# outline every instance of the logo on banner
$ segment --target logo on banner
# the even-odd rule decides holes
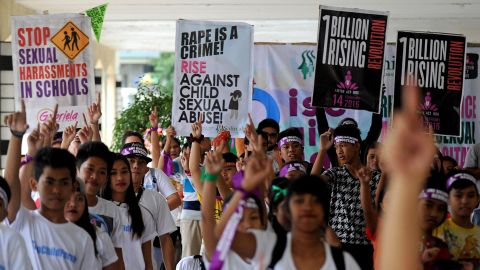
[[[352,75],[350,70],[347,70],[347,71],[344,77],[344,82],[340,82],[336,85],[339,89],[350,90],[357,90],[358,88],[357,84],[352,81]]]
[[[468,53],[467,52],[466,61],[466,79],[476,79],[478,76],[478,62],[479,56],[478,54]]]
[[[308,75],[308,77],[310,77],[314,74],[315,66],[315,57],[313,53],[313,50],[306,50],[302,52],[302,62],[298,68],[301,72],[303,76],[303,79],[306,80]]]
[[[71,60],[73,60],[86,48],[89,43],[89,39],[87,35],[82,32],[79,27],[78,27],[71,21],[70,21],[64,26],[51,38],[51,42]]]

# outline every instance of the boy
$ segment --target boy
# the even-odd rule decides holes
[[[373,269],[373,264],[372,257],[374,249],[366,237],[366,222],[361,204],[361,193],[365,193],[365,195],[370,197],[374,204],[374,197],[377,185],[380,178],[380,173],[376,171],[369,172],[362,164],[360,158],[361,139],[359,129],[352,125],[341,125],[334,130],[333,137],[328,138],[329,142],[321,145],[321,151],[326,152],[330,145],[334,144],[339,163],[344,165],[340,167],[334,167],[325,171],[321,177],[324,180],[329,184],[331,192],[331,198],[329,224],[341,240],[343,249],[351,254],[363,269]],[[366,185],[361,183],[360,178],[366,178],[363,174],[367,174]]]
[[[20,152],[23,136],[27,128],[25,106],[22,101],[22,110],[7,116],[5,122],[12,134],[9,144],[7,158],[6,175],[12,194],[8,209],[8,222],[12,228],[18,231],[25,241],[30,259],[34,269],[94,269],[96,265],[93,242],[89,235],[81,228],[67,221],[64,216],[64,207],[73,192],[75,175],[75,157],[65,150],[53,148],[42,148],[36,154],[34,160],[34,178],[29,180],[33,189],[39,191],[41,202],[40,209],[33,211],[26,210],[21,204],[21,191],[19,178]]]
[[[107,180],[107,176],[112,166],[111,153],[106,145],[100,142],[88,142],[81,145],[77,153],[76,165],[79,178],[83,180],[85,184],[85,190],[89,212],[93,218],[92,222],[99,227],[103,224],[106,228],[99,228],[110,235],[118,258],[117,265],[123,267],[122,245],[125,240],[122,236],[121,219],[121,213],[118,207],[112,202],[97,196],[103,188]]]
[[[445,220],[432,234],[441,239],[447,243],[450,252],[456,260],[473,264],[476,270],[480,263],[480,227],[472,223],[470,219],[473,210],[478,206],[480,199],[477,186],[477,180],[473,175],[466,171],[459,171],[448,178],[447,182],[448,200],[451,211],[451,217]]]

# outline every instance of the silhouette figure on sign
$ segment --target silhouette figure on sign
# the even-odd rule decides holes
[[[239,90],[235,90],[234,92],[230,93],[231,98],[232,97],[229,104],[230,114],[230,119],[234,118],[238,120],[238,116],[239,102],[241,98],[242,94],[243,93]]]
[[[73,51],[75,45],[77,51],[78,49],[79,51],[78,45],[77,43],[80,38],[78,35],[78,34],[72,26],[71,31],[71,39],[73,40],[72,45],[72,49]]]
[[[64,31],[64,39],[61,41],[65,41],[64,44],[63,50],[67,49],[66,48],[67,46],[69,50],[71,50],[70,45],[71,39],[67,32],[68,31]]]

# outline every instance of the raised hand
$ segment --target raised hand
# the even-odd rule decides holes
[[[249,122],[244,129],[244,132],[246,137],[249,141],[251,143],[257,144],[258,136],[250,113],[248,114],[249,120]]]
[[[176,131],[174,127],[173,126],[169,126],[166,131],[166,134],[167,138],[171,138],[176,136]]]
[[[244,177],[242,183],[242,187],[245,191],[250,192],[256,189],[256,188],[263,187],[266,182],[270,176],[274,174],[273,169],[272,161],[264,156],[260,155],[257,153],[253,153],[249,158],[245,166]]]
[[[158,119],[157,108],[155,105],[149,116],[149,120],[151,125],[151,127],[156,128],[158,127]]]
[[[51,146],[51,144],[55,135],[59,128],[59,126],[56,121],[57,117],[58,109],[58,104],[56,104],[54,110],[53,115],[50,115],[49,119],[40,126],[40,133],[42,134],[43,138],[43,145],[44,147]]]
[[[399,175],[409,179],[414,179],[423,182],[428,174],[435,152],[435,147],[431,128],[429,133],[426,131],[417,112],[419,102],[418,89],[412,87],[404,89],[403,102],[404,105],[403,110],[394,115],[394,125],[387,135],[382,150],[382,159],[385,163],[384,165],[390,173]]]
[[[99,91],[97,94],[97,100],[90,105],[88,107],[88,112],[90,123],[91,124],[98,124],[99,121],[102,115],[101,106],[101,94]]]
[[[210,174],[214,174],[216,175],[220,173],[224,166],[224,161],[222,155],[217,151],[210,151],[206,153],[205,162],[205,172]]]
[[[320,150],[322,150],[327,151],[333,144],[333,129],[329,128],[327,131],[320,135]]]
[[[61,148],[66,149],[68,149],[68,147],[70,144],[75,138],[76,134],[76,130],[78,122],[77,120],[74,125],[69,126],[65,128],[63,132],[62,139]]]
[[[4,120],[4,124],[8,127],[10,128],[10,130],[14,136],[18,137],[22,137],[28,128],[28,125],[26,119],[26,115],[25,104],[23,100],[21,102],[21,108],[20,112],[15,112],[9,115],[5,116]]]
[[[84,125],[79,131],[77,134],[80,140],[81,144],[92,140],[93,135],[93,131],[91,127],[88,124],[86,120],[85,114],[83,114],[84,121]]]
[[[200,138],[202,134],[202,127],[203,117],[203,113],[201,113],[197,121],[193,124],[192,125],[192,133],[193,137],[198,138]]]
[[[38,150],[43,147],[44,138],[43,137],[44,135],[40,133],[40,124],[38,124],[36,128],[32,130],[32,131],[27,138],[28,152],[27,150],[28,155],[32,157],[35,156]]]
[[[368,185],[370,182],[372,178],[372,174],[371,170],[367,167],[362,167],[358,172],[357,170],[356,177],[360,180],[361,184],[364,184]]]

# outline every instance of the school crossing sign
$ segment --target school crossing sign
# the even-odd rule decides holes
[[[51,39],[51,42],[71,60],[74,60],[79,53],[88,46],[89,42],[88,36],[83,33],[72,21],[68,21]]]

